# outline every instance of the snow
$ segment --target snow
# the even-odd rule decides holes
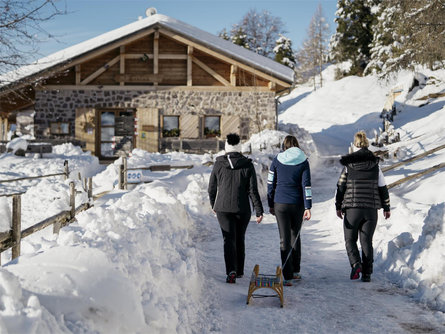
[[[66,63],[79,56],[80,56],[125,37],[150,28],[157,24],[169,30],[182,35],[192,40],[209,46],[210,48],[227,55],[232,58],[245,62],[274,75],[282,79],[287,82],[293,82],[294,73],[292,69],[266,57],[262,56],[200,29],[165,15],[160,14],[157,14],[138,20],[129,24],[57,52],[38,60],[34,63],[20,68],[14,71],[9,72],[0,76],[0,87],[23,79],[29,76],[34,75],[58,65]]]
[[[156,164],[193,165],[193,169],[175,169],[163,172],[142,171],[144,183],[130,186],[126,191],[116,189],[119,160],[107,166],[101,165],[96,158],[70,144],[56,146],[52,153],[39,158],[32,156],[20,157],[7,153],[0,156],[0,179],[61,172],[66,159],[70,167],[70,180],[64,180],[62,176],[0,185],[1,194],[22,191],[22,229],[67,208],[69,182],[74,181],[81,190],[78,174],[93,178],[93,193],[102,196],[95,200],[93,207],[77,216],[77,222],[62,228],[59,235],[52,235],[52,228],[45,229],[22,240],[20,258],[11,261],[11,250],[3,252],[0,273],[0,333],[207,333],[211,332],[268,333],[370,333],[443,332],[445,327],[445,204],[442,190],[445,185],[445,171],[440,170],[390,189],[392,216],[386,221],[380,212],[374,239],[375,266],[371,284],[348,280],[350,269],[344,247],[342,223],[335,215],[334,199],[336,183],[341,170],[337,156],[346,153],[355,132],[364,129],[370,137],[381,125],[380,112],[390,91],[396,87],[402,87],[402,94],[396,98],[397,110],[393,125],[402,140],[387,146],[389,151],[398,155],[382,161],[382,167],[412,157],[443,144],[445,140],[445,98],[432,95],[445,90],[445,71],[419,70],[426,78],[421,85],[410,90],[414,74],[405,71],[391,82],[382,83],[375,77],[350,77],[333,82],[335,68],[329,67],[324,71],[325,85],[313,92],[311,87],[299,87],[281,99],[279,107],[280,131],[267,130],[252,136],[242,149],[253,159],[266,212],[262,224],[251,222],[247,230],[245,276],[232,285],[225,283],[222,235],[209,205],[207,189],[211,167],[204,164],[222,153],[198,155],[175,152],[163,154],[134,150],[128,161],[128,167],[141,167]],[[253,299],[249,305],[245,305],[251,270],[259,263],[261,273],[272,274],[280,263],[278,228],[274,217],[268,213],[265,194],[267,169],[288,131],[296,134],[311,163],[314,203],[311,220],[304,223],[302,231],[302,281],[284,289],[285,307],[281,309],[277,298]],[[444,161],[445,149],[384,173],[388,184]],[[0,229],[9,230],[11,197],[0,197]],[[76,197],[76,204],[88,200],[82,190]]]

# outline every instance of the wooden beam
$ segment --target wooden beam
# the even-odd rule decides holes
[[[80,83],[81,85],[85,85],[92,81],[118,62],[120,60],[120,56],[117,56],[105,64],[104,65],[89,76]]]
[[[162,59],[179,60],[185,60],[187,59],[187,55],[179,54],[158,54],[158,59]],[[148,57],[150,59],[154,59],[154,55],[153,54],[141,53],[139,54],[126,54],[125,57],[127,59],[140,59],[144,57]]]
[[[196,58],[197,57],[192,56],[192,61],[200,67],[205,71],[211,75],[217,80],[226,86],[230,86],[230,83],[224,78],[219,74],[212,69],[204,63]]]
[[[230,82],[232,86],[236,86],[237,78],[237,74],[238,68],[237,66],[232,64],[231,66],[230,77]]]
[[[165,90],[174,91],[198,91],[207,92],[261,92],[270,93],[269,87],[262,87],[240,86],[234,87],[230,85],[228,86],[194,86],[190,87],[186,86],[160,86],[155,87],[151,85],[147,86],[141,85],[127,85],[123,87],[118,85],[88,85],[84,86],[68,85],[48,85],[36,90],[42,91],[49,90],[74,90],[95,91],[93,90],[104,91],[161,91]]]
[[[125,74],[125,46],[123,45],[121,46],[120,47],[120,74],[123,75]],[[124,81],[120,81],[120,85],[122,86],[126,84],[125,83]]]
[[[159,66],[159,31],[155,31],[154,35],[153,46],[153,74],[157,75],[158,74]],[[154,81],[156,82],[152,83],[156,86],[157,84],[158,86],[158,82]]]
[[[229,64],[237,65],[240,68],[252,73],[256,71],[256,75],[266,80],[275,82],[277,84],[286,88],[291,86],[291,84],[282,80],[276,78],[270,75],[263,72],[258,73],[259,70],[252,67],[244,64],[234,59],[227,56],[221,54],[197,43],[183,37],[173,32],[164,29],[160,32],[166,35],[175,40],[187,45],[192,46],[197,49],[223,61]]]
[[[75,84],[78,85],[80,84],[81,80],[81,65],[79,64],[75,66]]]
[[[276,84],[274,82],[270,81],[268,84],[269,89],[272,91],[276,90]]]
[[[192,64],[193,52],[193,48],[192,46],[188,46],[187,51],[187,86],[192,86]]]

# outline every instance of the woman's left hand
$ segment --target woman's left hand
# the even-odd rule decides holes
[[[303,220],[310,220],[311,218],[311,213],[310,209],[306,209],[304,212],[303,218],[305,219]]]

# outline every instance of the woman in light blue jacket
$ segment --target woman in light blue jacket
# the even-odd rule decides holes
[[[311,216],[310,210],[312,206],[311,180],[309,163],[305,154],[299,147],[297,139],[293,136],[285,136],[283,143],[283,151],[276,156],[271,164],[268,176],[268,202],[271,214],[276,216],[280,237],[280,245],[283,274],[286,286],[292,285],[292,279],[300,279],[301,243],[299,235],[303,219],[309,220]]]

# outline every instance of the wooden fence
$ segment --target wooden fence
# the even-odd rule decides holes
[[[60,173],[48,174],[47,175],[33,176],[24,177],[12,179],[0,180],[0,184],[3,183],[7,183],[20,181],[25,180],[43,178],[57,176],[61,176],[63,175],[65,180],[68,179],[69,175],[69,167],[68,162],[66,159],[64,162],[64,171]],[[0,197],[9,197],[11,196],[23,194],[23,192],[17,192],[19,193],[4,194],[0,194]]]
[[[70,182],[70,197],[69,202],[70,210],[61,212],[21,231],[21,194],[24,193],[4,194],[0,196],[12,196],[12,219],[10,231],[0,232],[0,254],[12,247],[12,260],[20,256],[20,245],[22,239],[47,227],[53,225],[53,233],[59,233],[60,229],[74,221],[77,214],[91,207],[93,202],[92,187],[92,178],[84,179],[83,186],[88,195],[88,202],[82,204],[77,207],[75,201],[76,191],[74,182]],[[68,161],[64,161],[64,172],[38,176],[23,177],[14,179],[4,180],[0,180],[0,183],[19,181],[29,179],[43,178],[53,176],[64,176],[67,180],[69,175]],[[1,264],[1,256],[0,258],[0,266]]]
[[[381,172],[386,172],[411,162],[418,160],[445,148],[445,144],[444,144],[418,155],[405,160],[401,161],[390,166],[383,167]],[[432,167],[420,172],[411,175],[394,182],[388,185],[388,189],[390,189],[405,182],[422,176],[436,171],[445,167],[445,163],[441,163]]]
[[[172,169],[190,169],[194,167],[194,165],[184,165],[180,166],[174,165],[155,165],[139,167],[135,167],[129,168],[127,164],[127,160],[124,156],[122,162],[119,166],[118,177],[118,185],[119,189],[124,190],[128,189],[128,171],[144,170],[157,171],[169,171]]]

